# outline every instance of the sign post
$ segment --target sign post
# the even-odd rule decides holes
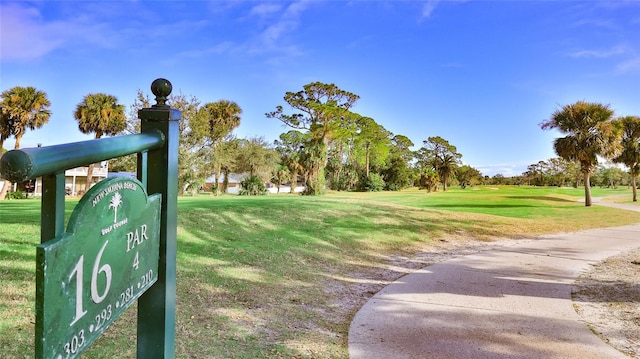
[[[160,265],[157,283],[138,300],[138,336],[137,357],[145,359],[174,358],[175,347],[176,263],[177,241],[177,193],[178,187],[177,178],[178,146],[180,111],[170,108],[165,102],[173,87],[167,80],[157,79],[152,84],[151,88],[156,97],[157,104],[150,108],[140,110],[138,116],[141,120],[141,132],[157,130],[165,136],[165,146],[148,152],[146,171],[142,159],[143,155],[139,154],[138,167],[138,176],[147,181],[147,188],[150,193],[160,193],[162,197],[162,211],[160,221]],[[145,172],[148,176],[144,177]]]

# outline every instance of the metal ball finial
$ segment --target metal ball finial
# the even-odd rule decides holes
[[[157,103],[155,106],[166,106],[167,97],[169,96],[172,90],[172,84],[167,80],[163,78],[158,78],[152,82],[151,87],[151,91],[156,97],[155,99]]]

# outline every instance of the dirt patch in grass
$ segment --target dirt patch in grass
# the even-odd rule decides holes
[[[640,248],[610,258],[595,265],[587,272],[580,276],[576,282],[573,296],[575,309],[582,319],[596,335],[616,349],[634,358],[640,357]]]

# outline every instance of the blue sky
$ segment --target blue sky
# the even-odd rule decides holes
[[[237,102],[243,110],[242,123],[235,133],[238,137],[264,136],[270,142],[287,130],[280,122],[263,115],[286,103],[282,99],[286,91],[300,91],[305,84],[316,81],[332,83],[361,97],[352,110],[373,119],[393,133],[408,136],[418,149],[429,136],[441,136],[457,147],[464,163],[480,169],[485,175],[520,175],[530,164],[553,157],[552,141],[559,133],[540,130],[539,124],[560,106],[581,100],[610,104],[616,115],[640,115],[640,1],[108,1],[0,1],[0,91],[16,86],[33,86],[49,94],[52,116],[47,126],[25,134],[21,147],[79,141],[91,138],[80,133],[72,114],[77,104],[89,93],[104,92],[114,95],[127,107],[132,103],[139,88],[148,94],[151,81],[161,76],[173,82],[174,92],[197,97],[203,103],[225,99]],[[5,147],[13,148],[13,141],[6,141]]]

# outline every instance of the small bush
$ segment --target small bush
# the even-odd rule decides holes
[[[369,176],[364,176],[360,179],[359,184],[359,190],[365,192],[376,192],[384,190],[385,183],[381,175],[376,173],[370,173]]]
[[[248,177],[244,179],[240,182],[241,188],[238,195],[263,195],[267,193],[266,189],[262,181],[258,175],[254,175]]]
[[[10,200],[15,199],[27,199],[27,195],[21,191],[19,190],[12,192],[8,192],[6,196],[6,199]]]

